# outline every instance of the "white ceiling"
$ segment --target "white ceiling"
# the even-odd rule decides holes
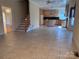
[[[31,1],[38,5],[42,8],[47,9],[53,9],[64,8],[66,6],[67,0],[50,0],[54,2],[47,4],[47,1],[49,0],[29,0]]]

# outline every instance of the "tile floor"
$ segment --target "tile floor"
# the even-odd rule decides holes
[[[46,28],[48,27],[42,28],[42,27],[39,29],[37,29],[33,31],[26,33],[22,32],[18,32],[8,33],[7,35],[1,36],[0,37],[0,59],[79,59],[79,58],[76,58],[72,53],[72,32],[68,32],[67,30],[63,28],[64,29],[56,27],[50,28],[52,27]]]

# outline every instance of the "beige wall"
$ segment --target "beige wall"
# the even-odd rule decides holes
[[[2,18],[2,14],[0,13],[0,34],[1,36],[3,33],[3,23]],[[1,12],[1,8],[0,7],[0,11]]]
[[[73,41],[75,49],[76,50],[79,52],[79,0],[76,0],[76,11],[75,22],[74,35],[73,39],[75,39]]]
[[[17,0],[17,2],[14,0],[10,1],[12,0],[6,0],[8,1],[2,0],[0,0],[0,15],[1,19],[0,17],[0,22],[1,26],[0,24],[1,29],[0,27],[0,33],[2,33],[3,29],[3,28],[2,24],[3,26],[2,22],[3,24],[2,19],[1,12],[2,14],[1,7],[1,6],[10,7],[12,10],[12,20],[13,22],[12,21],[13,26],[13,30],[15,30],[19,24],[22,19],[24,19],[24,18],[27,14],[27,8],[26,10],[27,6],[26,7],[25,9],[25,5],[27,5],[23,2],[18,2]]]

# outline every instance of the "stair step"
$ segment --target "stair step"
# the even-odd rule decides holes
[[[25,25],[24,26],[26,25],[21,23],[19,26],[21,25]]]
[[[23,25],[19,25],[18,28],[21,27],[26,27]]]
[[[27,27],[19,27],[16,29],[26,29],[30,26],[25,26]]]
[[[16,30],[25,30],[20,28],[19,28]]]
[[[24,26],[26,25],[20,25],[17,27],[28,27],[29,25]]]
[[[20,25],[17,27],[25,27],[25,25]]]
[[[16,29],[25,29],[25,27],[19,27]]]
[[[20,24],[25,25],[27,23],[22,23]]]
[[[28,17],[27,20],[22,20],[21,24],[20,24],[16,30],[17,31],[24,31],[24,33],[26,29],[27,30],[30,24],[30,21]]]
[[[15,30],[18,32],[25,32],[25,30]]]
[[[22,24],[19,25],[29,25],[29,23],[24,24],[23,22]]]

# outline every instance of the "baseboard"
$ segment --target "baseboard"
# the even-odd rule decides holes
[[[30,26],[28,30],[26,31],[29,32],[38,28],[40,27],[38,27]]]
[[[34,27],[34,28],[28,29],[27,32],[29,32],[38,28]]]

